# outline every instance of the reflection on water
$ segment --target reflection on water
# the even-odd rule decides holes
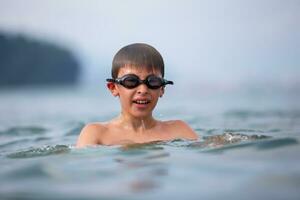
[[[163,101],[156,114],[162,119],[182,119],[188,122],[201,137],[198,141],[177,140],[162,142],[153,142],[145,144],[130,144],[118,146],[99,146],[80,149],[73,148],[81,128],[89,121],[104,121],[118,114],[117,109],[111,104],[111,100],[87,94],[81,95],[57,91],[53,91],[49,94],[37,92],[23,94],[16,93],[2,94],[0,109],[1,113],[6,113],[0,117],[0,199],[167,199],[268,199],[275,199],[282,197],[289,199],[298,199],[300,182],[300,148],[299,141],[300,119],[300,110],[291,109],[280,103],[264,109],[248,102],[246,109],[232,105],[230,101],[222,101],[224,106],[215,108],[211,103],[197,100],[186,102],[172,99],[173,105]],[[212,105],[209,110],[201,105]],[[40,103],[36,105],[36,98]]]

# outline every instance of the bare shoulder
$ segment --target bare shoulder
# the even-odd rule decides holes
[[[166,121],[165,123],[171,131],[177,133],[181,138],[194,140],[198,139],[198,136],[196,132],[185,122],[181,120],[169,120],[171,121]]]
[[[101,144],[101,139],[104,133],[106,132],[107,128],[105,124],[101,123],[92,123],[88,124],[82,129],[78,138],[76,146],[77,148],[84,147],[90,145],[94,145]]]

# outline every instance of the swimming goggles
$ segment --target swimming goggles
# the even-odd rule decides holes
[[[151,75],[147,76],[145,80],[141,80],[137,75],[131,74],[127,74],[122,77],[114,79],[106,79],[106,81],[116,83],[121,85],[125,87],[125,88],[132,89],[144,83],[149,89],[159,89],[159,88],[168,84],[174,85],[173,84],[173,82],[171,81],[166,80],[160,77],[153,75]]]

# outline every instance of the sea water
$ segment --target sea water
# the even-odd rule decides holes
[[[111,96],[108,92],[91,89],[65,88],[46,88],[35,89],[1,90],[0,98],[0,199],[158,199],[300,199],[300,117],[299,94],[290,92],[270,93],[239,92],[207,93],[166,93],[159,103],[154,113],[155,117],[160,120],[181,119],[187,122],[200,136],[199,141],[188,141],[180,140],[123,146],[101,146],[79,149],[73,147],[83,126],[88,122],[105,121],[117,116],[119,111],[118,99]]]

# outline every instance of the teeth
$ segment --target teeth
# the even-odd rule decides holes
[[[135,103],[142,104],[147,104],[149,102],[146,100],[138,100],[134,102],[137,102]]]

